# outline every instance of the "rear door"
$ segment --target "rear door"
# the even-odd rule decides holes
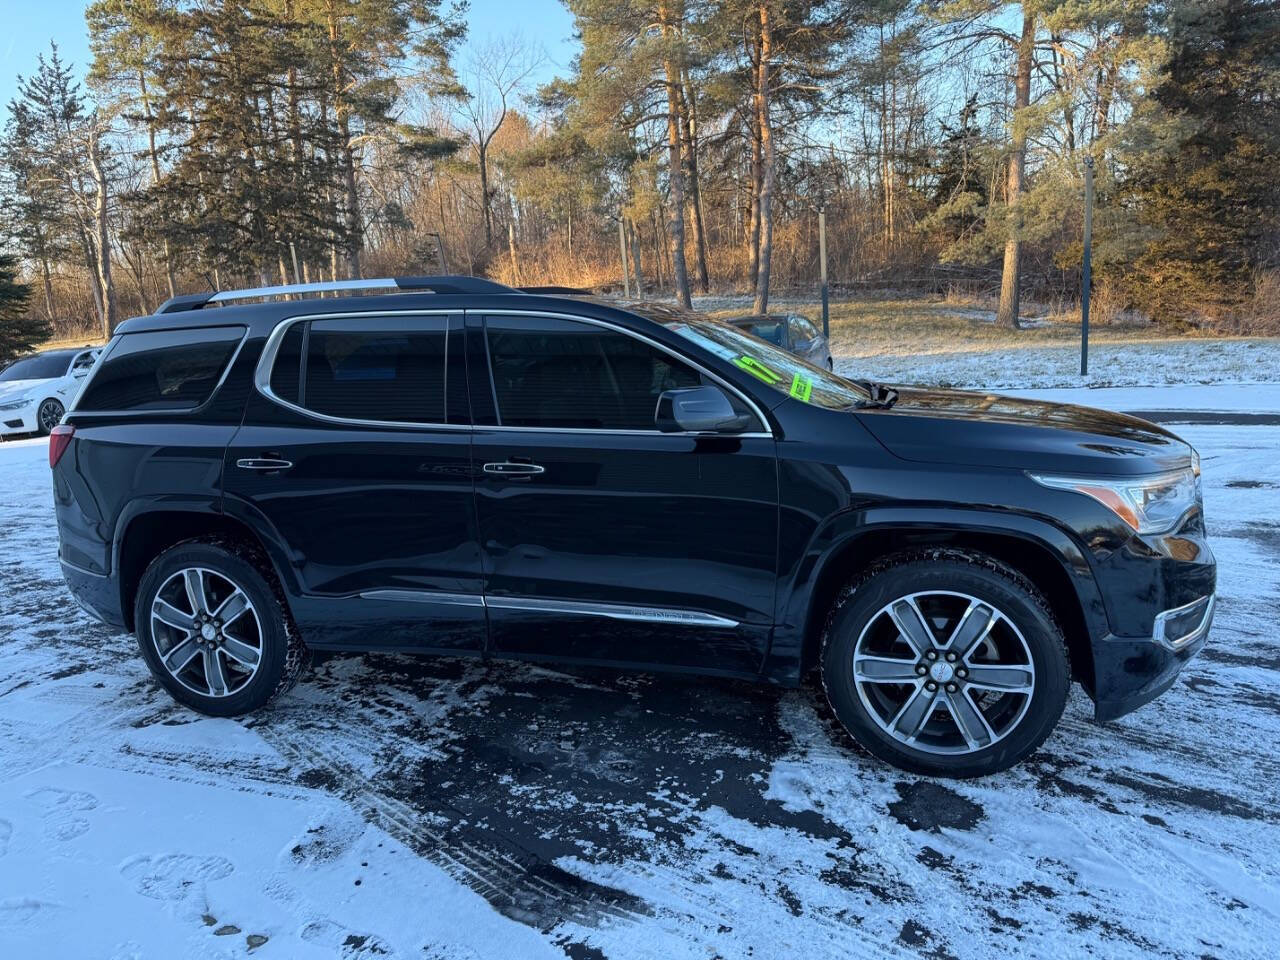
[[[705,669],[739,673],[756,672],[765,653],[773,617],[778,511],[775,443],[757,409],[720,382],[737,404],[757,418],[754,428],[742,435],[663,434],[653,425],[656,402],[662,390],[716,382],[710,375],[652,341],[603,322],[544,315],[492,313],[473,326],[470,355],[489,359],[472,367],[472,396],[476,414],[477,511],[484,552],[492,650],[500,654]]]
[[[311,645],[456,651],[483,650],[485,634],[480,561],[470,468],[471,437],[460,313],[390,312],[292,319],[277,328],[268,342],[243,422],[226,455],[225,508],[269,529],[290,557],[294,614]]]

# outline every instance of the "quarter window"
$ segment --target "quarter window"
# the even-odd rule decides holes
[[[559,429],[656,430],[655,415],[658,398],[664,390],[698,386],[704,382],[698,371],[674,356],[632,336],[593,324],[547,317],[502,317],[486,319],[488,348],[500,425]]]
[[[82,411],[185,410],[199,406],[209,399],[243,336],[245,327],[235,326],[127,334],[120,336],[76,402],[76,409]]]

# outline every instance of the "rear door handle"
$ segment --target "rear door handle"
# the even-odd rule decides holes
[[[244,458],[236,461],[236,466],[243,469],[261,471],[281,471],[290,469],[294,464],[287,460],[272,458]]]
[[[546,468],[535,463],[506,461],[502,462],[485,463],[482,470],[487,474],[518,478],[525,478],[544,473]]]

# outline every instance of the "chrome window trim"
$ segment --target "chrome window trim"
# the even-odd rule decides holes
[[[731,392],[744,402],[764,427],[763,431],[728,433],[712,431],[677,431],[668,433],[656,430],[540,427],[510,427],[499,425],[496,429],[558,433],[567,432],[602,434],[677,436],[711,436],[741,438],[773,438],[769,421],[757,403],[738,388],[694,359],[646,335],[612,322],[578,315],[539,310],[486,309],[472,311],[486,318],[504,316],[540,317],[577,322],[604,328],[632,337],[684,363]],[[488,326],[485,322],[486,351]],[[496,414],[501,417],[495,398]],[[487,365],[492,375],[492,362]],[[494,429],[490,427],[478,427],[478,429]]]
[[[391,588],[362,591],[358,594],[361,599],[443,604],[568,615],[590,616],[616,620],[650,622],[695,626],[739,627],[739,621],[702,611],[616,603],[558,600],[516,596],[493,596]]]
[[[241,337],[207,399],[199,405],[189,408],[154,408],[143,410],[98,410],[88,411],[76,409],[80,398],[118,343],[131,334],[116,334],[102,347],[91,368],[82,381],[67,410],[68,414],[75,413],[77,417],[109,417],[114,419],[124,417],[191,416],[201,412],[214,401],[236,364],[249,338],[249,325],[240,323],[228,323],[195,328],[201,330],[239,328],[243,331]],[[142,331],[138,333],[157,333],[174,332],[167,329]]]
[[[478,310],[467,308],[449,309],[371,310],[351,312],[311,313],[285,318],[276,325],[268,336],[254,374],[254,388],[272,402],[305,416],[327,423],[359,427],[428,430],[481,430],[511,432],[524,432],[661,437],[665,436],[753,438],[774,438],[769,422],[758,404],[736,387],[698,362],[644,335],[613,323],[575,315],[538,310]],[[513,426],[366,420],[336,417],[311,410],[279,397],[270,388],[271,372],[282,341],[289,327],[296,323],[314,320],[393,316],[451,316],[473,313],[480,317],[499,316],[541,317],[579,322],[606,328],[635,338],[687,364],[739,397],[757,417],[765,430],[740,433],[682,431],[664,432],[656,430]],[[487,327],[485,331],[486,362],[492,388],[492,367],[488,354]]]

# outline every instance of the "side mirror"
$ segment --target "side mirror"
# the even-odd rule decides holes
[[[741,432],[750,425],[750,416],[736,412],[729,399],[720,388],[710,385],[696,387],[668,390],[659,395],[654,421],[661,432]]]

